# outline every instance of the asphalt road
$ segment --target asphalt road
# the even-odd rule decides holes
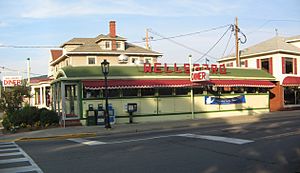
[[[169,173],[203,173],[248,173],[289,173],[300,172],[300,116],[286,118],[274,119],[268,121],[249,124],[238,125],[232,126],[228,124],[220,125],[213,127],[199,128],[184,130],[177,130],[166,132],[154,132],[130,134],[125,134],[109,136],[100,136],[93,138],[44,141],[18,142],[17,145],[26,152],[41,170],[47,173],[70,172],[74,173],[89,172],[98,172],[153,173]],[[17,166],[11,163],[10,167]]]

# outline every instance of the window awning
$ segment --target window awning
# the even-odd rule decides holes
[[[284,86],[300,86],[300,77],[292,76],[287,76],[289,77],[285,77],[282,84]]]
[[[268,87],[270,88],[275,86],[276,85],[269,81],[257,80],[212,80],[208,82],[214,86],[223,87]]]
[[[137,80],[131,79],[126,80],[122,79],[119,80],[113,79],[109,80],[108,81],[108,88],[111,89],[115,89],[138,88],[149,88],[172,87],[179,87],[202,86],[206,86],[231,87],[240,87],[238,86],[245,87],[270,87],[270,88],[275,86],[272,82],[268,81],[254,80],[213,80],[202,82],[192,82],[188,79],[135,79]],[[82,81],[85,88],[86,89],[90,89],[94,90],[99,89],[104,89],[105,85],[104,80],[86,80]]]
[[[147,88],[166,87],[186,87],[194,85],[187,79],[182,79],[170,80],[164,79],[166,80],[160,79],[146,79],[141,80],[137,79],[135,80],[131,79],[125,80],[119,80],[111,79],[113,80],[108,80],[108,88],[111,89],[116,89],[135,88]],[[104,89],[105,85],[104,80],[90,80],[88,81],[83,81],[83,83],[86,89]]]

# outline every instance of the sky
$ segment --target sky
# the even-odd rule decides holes
[[[234,36],[229,28],[230,24],[234,24],[235,17],[238,17],[238,23],[240,30],[247,38],[247,42],[240,45],[241,49],[245,48],[276,36],[276,29],[278,35],[286,37],[300,35],[300,0],[294,0],[208,0],[93,0],[0,0],[0,61],[0,78],[4,75],[19,75],[26,76],[27,58],[30,58],[32,76],[47,74],[51,47],[57,47],[75,37],[91,38],[101,34],[107,34],[109,30],[109,21],[116,20],[117,35],[127,38],[128,42],[141,46],[145,46],[144,38],[146,28],[150,29],[150,35],[154,39],[150,42],[152,50],[162,53],[164,55],[158,60],[162,63],[183,63],[188,62],[188,56],[192,55],[194,62],[205,63],[206,57],[211,64],[223,56],[234,53]],[[169,39],[161,39],[167,37],[180,36]],[[241,33],[239,37],[244,38]]]

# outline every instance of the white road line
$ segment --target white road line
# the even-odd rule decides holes
[[[225,137],[217,136],[202,135],[190,134],[180,134],[176,136],[185,137],[191,138],[204,139],[209,140],[222,142],[236,144],[240,145],[249,143],[254,142],[253,140],[249,140],[234,138]]]
[[[5,159],[1,159],[0,162],[0,164],[4,165],[6,164],[24,162],[28,162],[32,165],[28,166],[20,166],[8,168],[0,169],[0,172],[3,173],[23,172],[34,172],[43,173],[43,172],[38,166],[31,158],[31,157],[20,148],[17,144],[13,142],[14,143],[0,143],[0,147],[1,147],[0,151],[4,151],[6,153],[0,153],[0,156],[11,156],[20,155],[25,157],[19,158]],[[18,150],[18,152],[10,152],[10,151]],[[6,147],[8,146],[11,148],[8,148]],[[10,147],[15,147],[13,148]]]
[[[0,145],[0,148],[5,148],[16,147],[16,145],[14,144],[8,144],[6,145]]]
[[[23,162],[30,161],[26,158],[13,158],[15,159],[10,159],[0,160],[0,164],[15,163],[19,162]],[[1,168],[0,171],[1,173]]]
[[[15,143],[12,142],[2,142],[1,141],[0,146],[5,145],[10,145]]]
[[[28,160],[32,166],[29,166],[33,168],[32,169],[28,168],[30,170],[28,171],[27,172],[34,171],[39,173],[43,173],[43,172],[38,166],[31,158],[26,152],[24,152],[22,148],[21,148],[16,144],[15,144],[20,150],[20,151]],[[26,172],[26,171],[21,170],[23,171],[21,172]],[[0,171],[1,173],[1,169]]]
[[[14,152],[10,153],[1,153],[0,156],[9,156],[22,155],[22,152]]]
[[[19,150],[18,148],[9,148],[5,149],[0,149],[0,152],[12,151]]]
[[[88,140],[80,138],[70,138],[72,139],[67,139],[67,140],[79,143],[86,145],[92,146],[95,145],[100,145],[107,144],[105,142],[95,141]]]
[[[26,172],[32,172],[36,171],[37,172],[41,172],[37,170],[41,170],[37,167],[35,166],[23,166],[21,167],[16,167],[1,169],[0,170],[1,173],[11,173]]]
[[[159,136],[146,138],[134,139],[125,140],[117,141],[107,142],[93,141],[80,138],[75,138],[67,139],[67,140],[79,143],[86,145],[102,145],[113,144],[117,144],[133,142],[144,141],[148,140],[164,138],[177,136],[175,135],[167,135],[165,136]]]

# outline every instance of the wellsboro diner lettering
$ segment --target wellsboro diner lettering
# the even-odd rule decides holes
[[[183,64],[183,66],[179,66],[175,63],[171,65],[170,65],[166,63],[162,64],[163,63],[154,63],[153,65],[149,63],[144,63],[144,73],[153,73],[151,72],[158,73],[184,73],[189,74],[190,72],[190,64],[186,63]],[[225,64],[222,64],[218,66],[217,64],[210,64],[212,65],[206,64],[201,64],[203,65],[197,64],[193,64],[193,67],[194,71],[205,70],[209,70],[211,74],[226,74],[226,69]]]

